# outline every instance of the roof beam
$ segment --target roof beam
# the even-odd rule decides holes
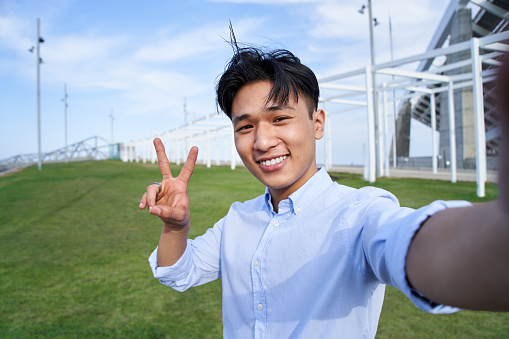
[[[482,0],[470,0],[470,2],[480,7],[490,13],[500,18],[507,20],[509,20],[509,12],[508,12],[497,6],[488,1]]]

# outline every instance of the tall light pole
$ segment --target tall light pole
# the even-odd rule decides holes
[[[379,113],[377,96],[376,87],[376,78],[374,70],[372,73],[373,93],[373,107],[375,130],[375,149],[379,149],[380,145],[379,120],[378,112]],[[371,58],[371,66],[373,71],[375,64],[375,56],[374,37],[373,26],[379,24],[376,18],[372,18],[372,7],[371,0],[367,0],[368,6],[367,6],[369,21],[370,48]],[[382,171],[380,152],[375,152],[376,156],[376,162],[378,165],[376,166],[377,172],[377,176],[380,176]],[[366,8],[364,4],[358,13],[364,14],[364,11]]]
[[[37,110],[38,132],[38,168],[40,172],[42,169],[42,162],[41,139],[41,124],[40,103],[40,64],[42,63],[42,59],[40,57],[40,43],[44,42],[43,38],[40,35],[40,20],[41,19],[37,18],[37,33],[36,56],[37,80]],[[28,51],[33,52],[34,46]]]
[[[66,84],[64,84],[64,97],[62,100],[64,103],[64,118],[65,138],[65,158],[66,164],[68,161],[68,143],[67,124],[67,106],[68,108],[67,100],[68,94],[67,96]]]
[[[393,147],[392,152],[393,150],[393,168],[397,168],[397,126],[396,107],[395,94],[395,90],[392,91],[393,105],[393,116],[394,130]],[[389,17],[389,31],[390,43],[391,61],[395,60],[394,59],[393,50],[393,43],[392,26],[391,17]],[[391,79],[394,80],[394,74]]]

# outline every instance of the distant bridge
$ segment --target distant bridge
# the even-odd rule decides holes
[[[119,145],[99,136],[93,136],[68,146],[60,148],[56,150],[42,154],[42,162],[47,163],[90,160],[119,159]],[[38,163],[38,153],[33,153],[29,154],[24,154],[16,155],[6,159],[0,160],[0,175],[1,175],[34,165]]]

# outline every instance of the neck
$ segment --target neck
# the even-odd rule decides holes
[[[277,189],[273,189],[269,188],[269,191],[271,195],[271,201],[275,212],[278,213],[279,202],[283,200],[287,199],[292,192],[287,192],[290,190],[287,188]]]
[[[268,188],[271,195],[271,201],[275,212],[278,213],[279,202],[286,199],[293,193],[305,184],[314,174],[318,172],[316,165],[314,165],[314,171],[309,172],[307,176],[301,177],[298,181],[291,185],[281,188]]]

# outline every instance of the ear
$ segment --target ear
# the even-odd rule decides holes
[[[315,139],[318,140],[322,138],[324,134],[325,114],[325,113],[321,108],[313,113],[313,121],[315,129]]]

